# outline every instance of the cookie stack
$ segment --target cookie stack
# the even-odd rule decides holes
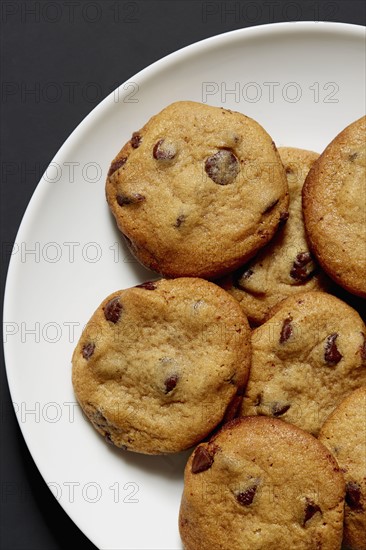
[[[126,144],[111,163],[106,184],[107,202],[125,239],[138,260],[164,277],[113,293],[104,300],[86,326],[73,355],[73,385],[78,400],[87,417],[108,442],[126,450],[149,454],[172,453],[198,445],[187,463],[179,522],[181,536],[186,550],[262,550],[283,548],[340,550],[342,541],[354,550],[366,549],[366,415],[366,326],[350,302],[360,310],[366,294],[366,183],[365,118],[356,121],[338,135],[322,154],[291,148],[278,148],[260,124],[238,112],[187,101],[172,104],[151,119]]]

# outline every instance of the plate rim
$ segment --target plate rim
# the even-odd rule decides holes
[[[292,33],[295,27],[298,33],[316,32],[320,34],[328,34],[333,33],[350,36],[361,39],[366,37],[366,29],[363,25],[338,22],[318,21],[296,21],[271,23],[232,30],[214,35],[187,45],[160,58],[136,73],[119,85],[94,107],[77,125],[64,141],[49,163],[34,190],[23,214],[15,237],[14,244],[28,234],[28,226],[34,222],[34,212],[43,198],[48,192],[48,187],[45,176],[50,165],[58,162],[60,158],[68,155],[69,150],[73,149],[79,138],[79,134],[87,130],[88,125],[95,124],[105,111],[112,106],[114,95],[118,90],[123,93],[118,97],[123,97],[124,86],[133,80],[144,81],[155,73],[183,60],[187,61],[190,57],[202,52],[206,49],[210,50],[218,45],[225,46],[237,40],[249,40],[254,37],[277,35],[286,35]],[[47,485],[44,468],[44,464],[40,465],[32,441],[31,430],[27,430],[26,424],[22,425],[14,407],[18,390],[12,376],[13,360],[4,340],[3,349],[5,364],[5,372],[11,401],[17,422],[29,452],[45,484]],[[5,282],[3,309],[3,324],[10,318],[15,294],[17,274],[21,266],[12,255],[8,264]],[[59,501],[48,487],[58,503],[71,520],[85,536],[89,540],[96,546],[96,543],[77,522],[77,514],[65,502]]]

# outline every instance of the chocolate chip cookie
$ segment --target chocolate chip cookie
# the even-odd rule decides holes
[[[73,355],[73,383],[76,396],[83,410],[94,426],[108,441],[119,447],[142,453],[155,454],[180,451],[193,445],[210,433],[223,419],[232,417],[240,404],[250,364],[250,330],[245,316],[237,302],[217,285],[197,278],[182,278],[144,283],[136,287],[116,292],[107,297],[96,311],[84,329]]]
[[[237,268],[250,258],[272,238],[287,210],[288,202],[288,189],[285,173],[273,140],[258,123],[240,113],[189,101],[172,103],[158,114],[150,119],[142,129],[135,133],[112,162],[106,184],[107,200],[119,227],[137,258],[148,267],[167,276],[193,276],[213,278]]]
[[[275,236],[267,246],[261,250],[251,262],[218,282],[232,295],[238,300],[253,326],[259,325],[264,322],[266,316],[271,308],[280,301],[299,292],[310,290],[327,290],[329,286],[329,280],[319,268],[310,252],[306,239],[302,213],[301,194],[304,181],[312,165],[319,155],[313,152],[294,148],[279,148],[278,150],[286,172],[290,196],[290,201],[288,215],[283,216],[283,224]]]
[[[316,550],[339,550],[341,546],[344,502],[344,479],[333,457],[323,445],[311,435],[296,427],[280,420],[261,417],[251,417],[232,421],[225,425],[221,431],[207,443],[198,446],[188,461],[185,471],[184,490],[181,503],[179,525],[185,550],[293,550]]]
[[[353,550],[366,550],[366,544],[366,387],[362,387],[348,395],[338,406],[326,421],[319,434],[319,440],[332,452],[344,474],[346,482],[346,487],[344,529],[344,544]],[[364,358],[366,361],[366,345],[364,351]]]
[[[337,298],[327,293],[311,291],[288,298],[276,306],[271,317],[252,333],[252,344],[253,350],[251,371],[243,402],[242,415],[263,415],[278,417],[316,435],[327,417],[347,394],[366,383],[365,341],[366,327],[357,312]]]
[[[348,125],[327,147],[318,160],[314,164],[306,179],[303,190],[303,204],[305,225],[311,248],[322,267],[336,282],[348,291],[365,298],[366,294],[366,141],[366,116]]]

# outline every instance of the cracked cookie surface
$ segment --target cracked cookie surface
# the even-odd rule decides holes
[[[303,189],[303,205],[305,225],[311,248],[322,267],[337,283],[350,292],[366,298],[366,150],[366,116],[348,126],[330,143],[313,166],[306,179]]]
[[[121,448],[148,454],[175,452],[188,448],[207,436],[223,419],[232,417],[240,404],[250,365],[250,329],[245,316],[237,302],[218,286],[202,279],[182,278],[144,283],[136,287],[116,292],[106,298],[88,322],[73,354],[73,385],[76,396],[83,410],[96,429],[110,442]]]
[[[344,474],[346,486],[344,530],[344,545],[353,550],[366,550],[366,544],[366,385],[353,392],[344,399],[327,419],[320,431],[319,439],[329,450],[334,456]],[[366,359],[366,345],[365,347],[365,361]]]
[[[135,256],[148,267],[167,276],[193,276],[213,278],[236,268],[251,257],[272,238],[288,205],[288,190],[286,176],[276,148],[271,138],[258,123],[240,113],[189,101],[183,101],[171,104],[149,120],[141,130],[135,133],[112,162],[106,184],[107,200],[119,228],[126,238]]]
[[[185,550],[273,550],[284,549],[311,550],[339,550],[341,546],[343,521],[344,491],[344,480],[335,460],[325,447],[311,435],[296,427],[276,419],[261,417],[251,417],[230,422],[208,442],[198,446],[188,461],[185,471],[185,481],[180,510],[179,527]]]
[[[278,417],[285,421],[296,425],[313,434],[317,435],[324,421],[346,395],[366,383],[365,339],[366,335],[366,327],[357,312],[337,298],[327,293],[311,291],[288,298],[275,307],[270,318],[262,325],[252,332],[252,366],[242,405],[242,415],[262,415]]]

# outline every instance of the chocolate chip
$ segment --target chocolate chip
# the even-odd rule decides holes
[[[285,170],[286,174],[291,174],[293,173],[293,169],[289,166],[286,166]]]
[[[325,348],[324,357],[325,361],[329,363],[336,364],[341,360],[343,356],[342,355],[339,351],[336,344],[336,340],[338,336],[338,333],[334,333],[329,336],[328,336],[325,344]]]
[[[355,152],[351,154],[349,154],[349,159],[351,162],[355,162],[353,161],[357,158],[358,154],[359,153]]]
[[[248,279],[253,275],[254,271],[250,268],[245,267],[236,272],[233,278],[233,283],[235,287],[245,290],[245,286],[242,285],[240,281],[244,281]]]
[[[303,282],[309,279],[315,274],[315,269],[310,252],[300,252],[296,257],[293,263],[293,266],[290,272],[290,276],[295,280]]]
[[[272,406],[272,415],[276,417],[281,416],[286,413],[289,409],[291,405],[289,404],[282,404],[278,402],[275,402]]]
[[[262,215],[264,215],[270,213],[277,204],[278,204],[279,200],[280,199],[275,199],[277,200],[272,201],[262,213]]]
[[[132,204],[136,204],[144,201],[145,200],[145,196],[141,194],[137,193],[132,193],[131,195],[117,194],[116,198],[118,205],[122,207],[123,206]]]
[[[322,513],[321,508],[311,500],[307,498],[306,499],[306,504],[303,525],[305,528],[306,523],[318,512]]]
[[[176,149],[174,145],[170,140],[161,139],[156,142],[153,148],[153,157],[157,160],[163,160],[161,161],[172,160],[176,155]]]
[[[185,221],[186,217],[184,214],[178,216],[174,225],[175,227],[179,228],[184,221]]]
[[[127,159],[127,157],[123,157],[119,159],[114,161],[113,161],[108,172],[108,177],[109,177],[122,166],[126,163]]]
[[[116,324],[120,318],[122,310],[122,306],[119,300],[119,297],[116,297],[112,299],[103,307],[105,317],[107,321],[111,321],[112,323]]]
[[[139,147],[141,143],[142,139],[142,138],[138,132],[134,132],[132,135],[130,142],[132,147],[135,149]]]
[[[353,509],[362,509],[362,506],[360,502],[361,498],[361,489],[359,484],[351,481],[346,483],[346,491],[345,500],[348,506]]]
[[[252,504],[255,495],[257,490],[258,485],[253,485],[244,491],[237,494],[236,497],[237,501],[243,506],[247,506]]]
[[[191,470],[193,474],[200,473],[209,469],[212,465],[214,461],[214,457],[210,453],[205,447],[200,446],[196,448],[193,459],[192,464]]]
[[[207,174],[216,184],[225,185],[232,183],[235,179],[239,172],[239,162],[236,156],[230,150],[224,149],[220,149],[217,153],[206,159],[205,164],[205,170]]]
[[[82,355],[87,361],[93,355],[95,348],[95,344],[90,342],[90,343],[84,345],[82,349]]]
[[[279,222],[279,226],[283,226],[287,221],[289,217],[289,212],[285,211],[280,213]]]
[[[157,288],[156,283],[155,283],[151,281],[146,281],[148,282],[145,282],[135,286],[135,288],[142,288],[148,290],[154,290]]]
[[[173,375],[171,376],[165,380],[165,392],[166,394],[171,392],[176,386],[179,378],[178,375]]]
[[[283,321],[279,342],[281,344],[285,343],[293,334],[293,328],[291,323],[292,321],[292,317],[290,316]]]

